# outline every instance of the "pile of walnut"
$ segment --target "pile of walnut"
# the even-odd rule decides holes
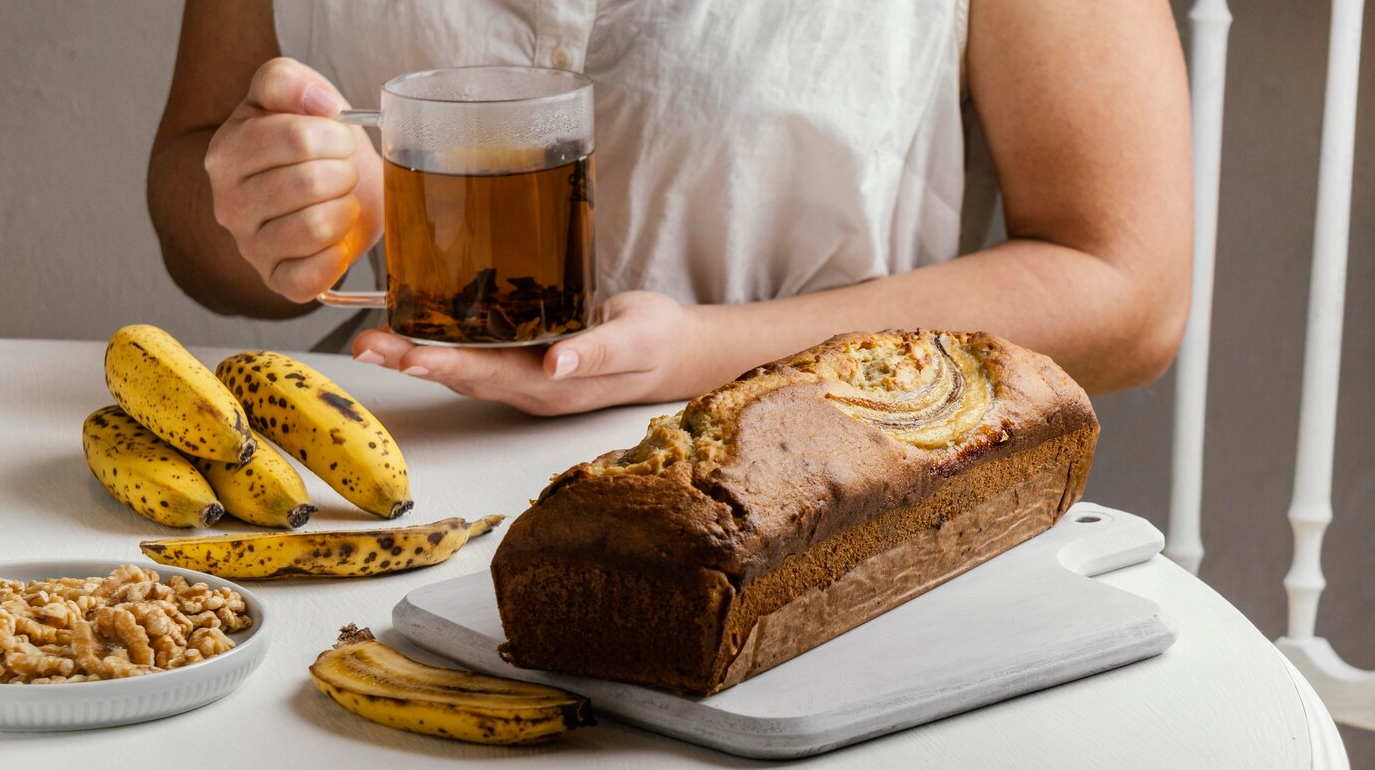
[[[105,578],[66,578],[26,583],[0,579],[0,684],[37,684],[99,680],[134,676],[186,666],[229,650],[235,643],[225,635],[251,626],[242,596],[224,587],[213,591],[204,583],[189,584],[178,575],[163,583],[156,572],[125,564]]]

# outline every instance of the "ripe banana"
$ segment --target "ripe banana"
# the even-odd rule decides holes
[[[412,508],[406,465],[392,437],[371,413],[326,377],[302,363],[278,353],[259,351],[241,353],[224,360],[215,370],[218,377],[242,403],[252,427],[278,444],[350,501],[369,512],[384,518],[396,518]]]
[[[243,409],[224,385],[202,364],[165,331],[151,325],[131,325],[117,330],[110,340],[105,355],[106,384],[120,407],[133,418],[173,446],[191,455],[232,463],[243,463],[251,457],[256,447]]]
[[[547,686],[424,665],[375,640],[367,628],[359,630],[351,624],[341,629],[338,644],[318,657],[309,670],[318,687],[346,709],[373,722],[404,730],[488,744],[522,744],[548,740],[577,727],[596,724],[587,698]]]
[[[295,528],[302,526],[317,509],[308,499],[305,484],[296,470],[272,445],[255,434],[258,446],[252,458],[242,465],[189,457],[205,477],[230,516],[262,526]]]
[[[115,498],[138,513],[156,522],[175,527],[209,527],[225,513],[209,484],[195,467],[175,450],[116,406],[108,406],[91,414],[83,424],[83,449],[89,466],[96,477]]]
[[[451,557],[469,538],[488,531],[502,520],[503,516],[491,515],[470,523],[461,518],[449,518],[434,523],[408,527],[359,530],[243,534],[167,539],[141,542],[140,547],[144,554],[159,563],[205,572],[228,579],[265,579],[304,576],[359,577],[434,565]]]

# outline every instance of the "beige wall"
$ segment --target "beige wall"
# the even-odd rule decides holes
[[[0,283],[0,336],[101,339],[123,323],[140,322],[160,324],[187,343],[252,347],[309,348],[337,318],[320,311],[303,320],[273,323],[216,317],[184,297],[166,275],[144,203],[144,183],[147,155],[167,92],[176,50],[181,4],[167,0],[123,0],[115,4],[93,0],[44,3],[0,0],[0,213],[0,256],[6,277]]]
[[[0,284],[0,336],[101,339],[123,322],[160,323],[189,343],[302,349],[319,336],[333,316],[273,324],[214,317],[184,298],[164,275],[143,202],[144,162],[169,80],[179,20],[177,4],[152,0],[125,0],[116,6],[97,0],[40,3],[0,0],[0,252],[7,277]],[[1204,577],[1273,637],[1284,631],[1282,576],[1287,568],[1290,539],[1284,516],[1291,487],[1327,33],[1326,4],[1280,0],[1234,2],[1223,166],[1218,279],[1206,455]],[[1360,123],[1334,502],[1338,513],[1324,552],[1329,582],[1318,628],[1350,662],[1375,669],[1375,581],[1369,565],[1375,556],[1375,342],[1375,219],[1365,216],[1375,204],[1371,132],[1375,130],[1375,52],[1368,39]],[[1098,501],[1142,513],[1163,526],[1168,497],[1168,463],[1172,376],[1147,389],[1097,400],[1105,431],[1088,494]],[[1375,735],[1345,731],[1355,767],[1375,767]]]

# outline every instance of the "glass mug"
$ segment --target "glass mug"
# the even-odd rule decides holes
[[[331,306],[387,308],[391,330],[417,343],[453,346],[512,346],[548,343],[586,329],[591,321],[594,280],[594,154],[592,82],[583,75],[559,70],[510,66],[486,66],[424,71],[400,76],[384,83],[379,110],[348,110],[339,115],[342,122],[380,127],[384,165],[384,221],[388,283],[386,292],[325,291],[317,299]]]

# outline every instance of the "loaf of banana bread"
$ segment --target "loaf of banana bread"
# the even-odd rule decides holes
[[[985,333],[893,332],[845,335],[748,373],[692,401],[678,414],[653,420],[641,444],[577,466],[557,476],[511,527],[493,559],[492,570],[506,640],[501,653],[517,666],[592,676],[703,694],[734,685],[823,643],[1049,528],[1083,492],[1099,428],[1087,396],[1052,360]]]

